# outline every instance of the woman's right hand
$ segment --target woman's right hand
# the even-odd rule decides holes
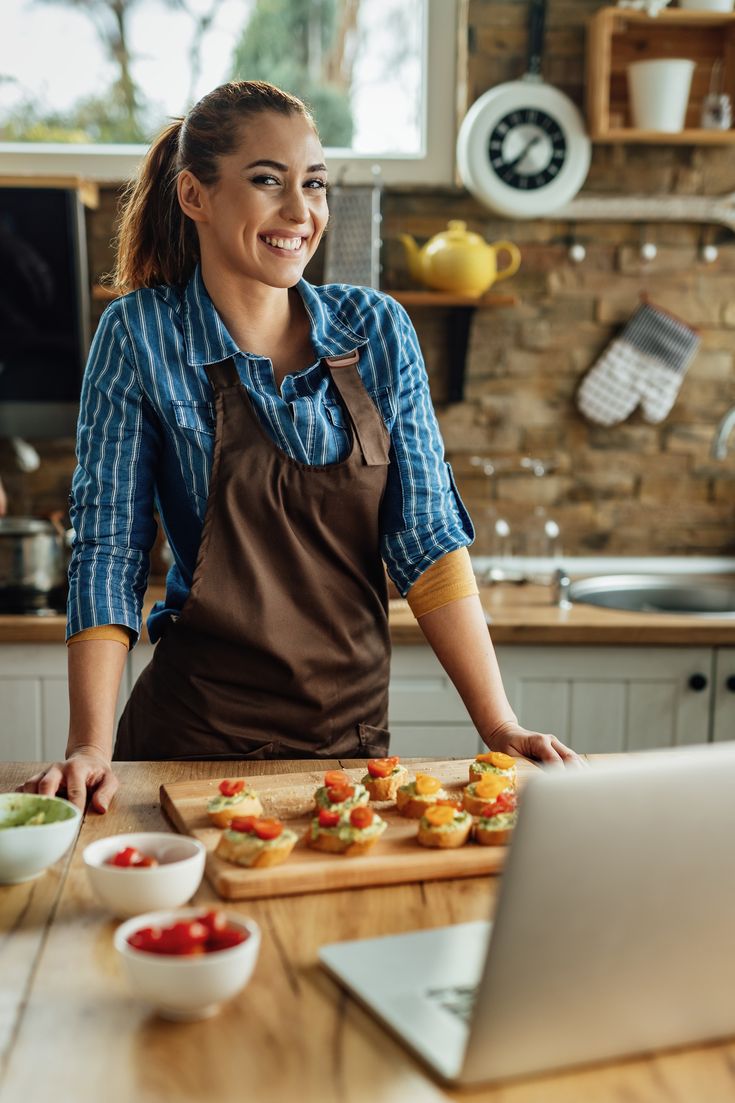
[[[52,796],[65,789],[68,800],[83,810],[90,795],[93,810],[104,814],[120,784],[112,769],[111,762],[94,746],[79,746],[74,749],[65,761],[51,764],[29,778],[19,789],[24,792]]]

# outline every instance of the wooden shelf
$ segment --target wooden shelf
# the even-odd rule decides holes
[[[586,95],[588,129],[593,141],[662,144],[687,144],[720,145],[735,144],[735,130],[706,130],[699,126],[703,100],[709,91],[712,66],[719,59],[722,63],[723,89],[735,103],[735,13],[704,12],[679,9],[665,9],[654,18],[640,11],[607,6],[596,12],[588,24]],[[627,81],[627,68],[631,61],[689,57],[695,64],[684,130],[673,133],[638,130],[632,126]]]
[[[399,290],[386,292],[407,308],[418,308],[437,307],[450,309],[446,327],[448,376],[447,402],[454,403],[463,401],[467,354],[472,320],[477,309],[483,309],[516,306],[519,300],[514,294],[490,293],[477,297],[430,291]]]
[[[405,306],[424,307],[436,306],[443,307],[463,307],[486,308],[509,306],[515,306],[518,302],[517,296],[510,294],[496,294],[488,293],[478,297],[431,291],[407,290],[389,290],[385,292]]]
[[[99,205],[99,186],[97,182],[76,176],[48,176],[2,175],[0,179],[0,187],[62,188],[77,191],[84,206],[90,209],[97,209]]]

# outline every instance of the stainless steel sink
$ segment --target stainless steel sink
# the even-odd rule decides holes
[[[586,578],[571,582],[568,593],[569,600],[574,603],[586,603],[607,608],[640,612],[685,614],[735,618],[735,576],[668,575],[664,574],[611,574]]]

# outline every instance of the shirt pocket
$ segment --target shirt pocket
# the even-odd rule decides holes
[[[216,418],[214,403],[203,401],[196,402],[192,401],[172,400],[172,407],[175,421],[178,427],[208,436],[215,436]]]
[[[382,417],[387,429],[390,430],[395,420],[397,412],[397,405],[395,395],[393,389],[389,387],[382,387],[368,393],[372,400],[377,407]]]

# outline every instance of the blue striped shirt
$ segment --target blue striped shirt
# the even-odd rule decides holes
[[[448,552],[471,543],[474,533],[446,462],[416,333],[403,307],[387,295],[371,289],[341,285],[314,286],[302,279],[296,284],[310,318],[311,340],[317,358],[313,364],[286,377],[278,391],[270,359],[239,350],[217,313],[197,269],[187,286],[141,289],[115,300],[104,312],[94,338],[83,383],[77,439],[78,465],[73,476],[70,514],[75,534],[70,571],[67,637],[93,625],[122,624],[139,634],[157,509],[173,554],[164,600],[155,604],[147,623],[151,640],[159,639],[166,618],[181,609],[188,594],[197,557],[209,488],[215,429],[213,393],[204,366],[233,356],[242,382],[266,431],[283,452],[304,464],[325,465],[345,459],[351,439],[338,393],[321,359],[360,349],[359,372],[389,431],[391,444],[388,480],[380,515],[381,552],[389,573],[402,595],[430,565]]]

